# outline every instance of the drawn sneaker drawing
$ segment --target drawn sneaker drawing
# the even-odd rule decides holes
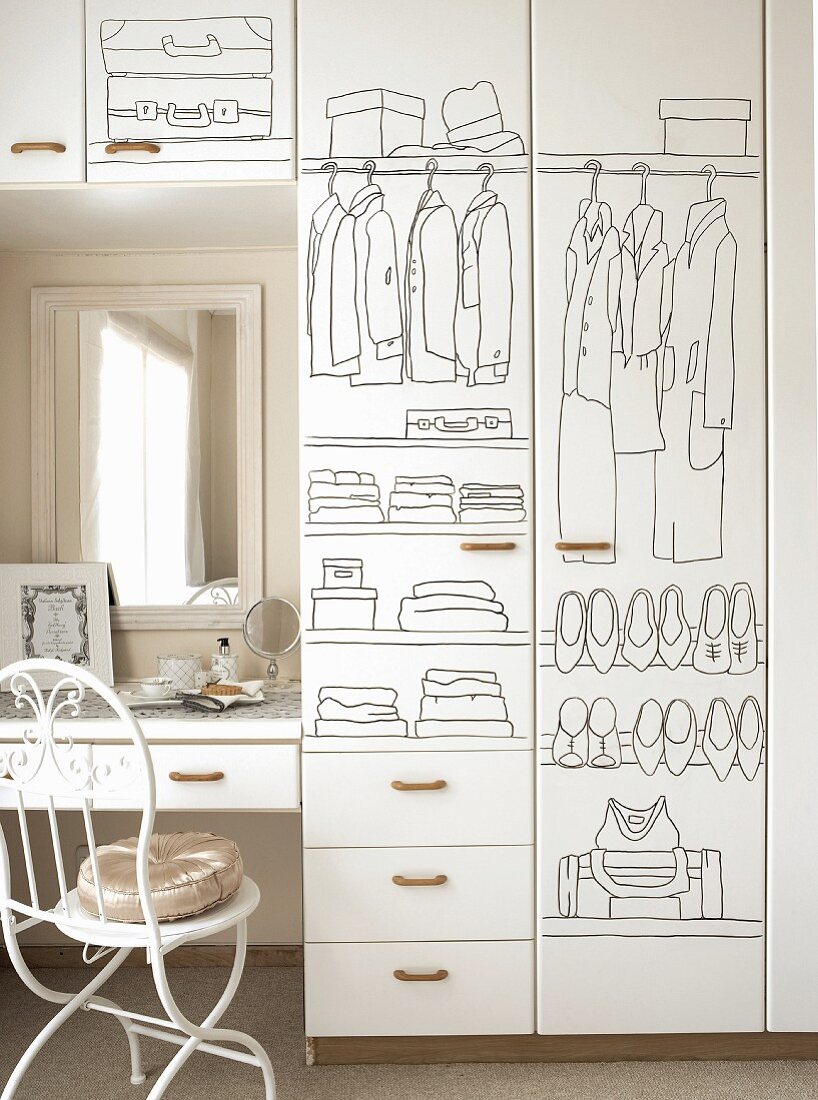
[[[611,593],[604,589],[596,589],[590,595],[587,606],[586,647],[591,660],[599,673],[607,673],[613,665],[619,648],[619,617],[617,605]]]
[[[622,762],[620,738],[616,726],[617,716],[614,704],[608,698],[598,698],[592,704],[588,718],[588,762],[591,767],[603,769],[618,768]]]
[[[734,585],[730,596],[729,615],[729,627],[730,673],[739,675],[749,673],[757,668],[757,648],[756,612],[752,591],[746,582],[739,582]]]
[[[644,589],[639,589],[633,594],[626,614],[622,650],[622,656],[631,666],[644,672],[657,655],[659,642],[654,603],[651,593]]]
[[[711,703],[706,720],[702,743],[702,749],[719,780],[723,783],[728,776],[736,759],[738,744],[735,720],[731,709],[723,698],[715,698]]]
[[[558,669],[565,674],[571,672],[581,659],[585,647],[586,627],[586,606],[583,596],[574,590],[561,594],[557,608],[555,632],[555,661]]]
[[[675,585],[670,585],[662,592],[659,603],[658,642],[658,654],[668,669],[673,670],[679,667],[687,652],[691,639],[691,629],[684,612],[682,591]]]
[[[675,699],[668,706],[665,712],[663,734],[663,745],[665,762],[672,775],[680,776],[691,760],[696,747],[697,731],[696,717],[689,703],[682,699]]]
[[[718,674],[728,672],[730,667],[729,627],[729,601],[726,589],[720,585],[712,585],[705,593],[703,601],[697,639],[692,660],[695,669],[706,674]]]
[[[564,768],[577,768],[585,765],[588,761],[589,746],[588,737],[588,709],[585,701],[575,696],[564,701],[560,708],[558,727],[552,750],[555,763]]]
[[[763,717],[759,703],[754,697],[748,696],[743,702],[739,711],[737,722],[738,746],[737,750],[738,762],[742,772],[748,781],[753,780],[760,766],[764,737]]]
[[[662,759],[664,748],[662,736],[664,723],[664,717],[661,705],[654,699],[649,699],[641,706],[632,731],[632,745],[639,766],[646,775],[650,776],[655,773]]]

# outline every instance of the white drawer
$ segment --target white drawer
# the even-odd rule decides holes
[[[491,845],[533,844],[533,799],[532,752],[486,752],[461,752],[305,755],[302,764],[304,771],[304,847],[368,847]],[[392,785],[395,781],[407,786],[440,784],[437,789],[399,790]]]
[[[463,943],[305,944],[306,1032],[308,1036],[361,1035],[529,1034],[534,1031],[534,943],[530,941],[486,943]],[[402,981],[395,977],[395,970],[408,975],[435,975],[444,970],[448,976],[436,981]]]
[[[317,942],[363,942],[405,940],[507,940],[534,937],[533,847],[402,848],[394,849],[306,849],[304,855],[305,940]]]
[[[151,745],[151,753],[156,779],[157,809],[270,810],[297,810],[300,806],[299,781],[299,751],[296,745],[233,744],[163,745]],[[135,750],[130,746],[107,746],[95,745],[93,749],[95,774],[99,765],[107,765],[116,770],[120,761],[132,759]],[[94,807],[123,808],[122,802],[104,798],[102,785],[95,785]],[[223,777],[212,781],[201,781],[191,777],[212,775],[222,773]]]
[[[37,775],[31,784],[31,793],[24,791],[25,804],[27,808],[45,808],[47,804],[47,794],[51,793],[55,798],[55,807],[80,809],[81,801],[77,795],[77,785],[82,786],[90,775],[91,747],[86,745],[74,745],[64,756],[58,744],[56,751],[60,762],[60,766],[47,754]],[[0,787],[0,808],[18,808],[17,791],[10,787]],[[0,746],[0,752],[19,747],[19,743]],[[35,758],[37,749],[26,749],[30,759]],[[70,767],[74,772],[74,778],[65,779]],[[42,796],[34,794],[37,789],[47,792]],[[25,774],[26,768],[20,767],[18,771]],[[61,792],[65,792],[68,797],[61,797]]]

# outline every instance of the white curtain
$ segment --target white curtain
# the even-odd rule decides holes
[[[80,539],[83,561],[104,561],[100,545],[100,523],[102,395],[102,376],[104,359],[103,334],[108,325],[108,313],[104,311],[82,311],[79,315],[80,418],[79,433]]]

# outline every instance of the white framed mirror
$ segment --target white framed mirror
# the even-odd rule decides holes
[[[206,629],[238,626],[263,592],[262,495],[261,288],[257,285],[168,285],[162,286],[45,287],[32,289],[32,544],[34,561],[108,561],[113,629]]]

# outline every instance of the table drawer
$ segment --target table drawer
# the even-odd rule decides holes
[[[150,746],[156,780],[157,809],[270,810],[296,810],[300,808],[299,779],[299,749],[294,745],[231,744],[154,745]],[[130,760],[135,750],[130,746],[107,746],[95,745],[93,749],[95,774],[101,764],[117,769],[121,760]],[[119,806],[123,804],[105,798],[103,785],[95,775],[94,807]]]
[[[305,940],[315,942],[363,942],[405,940],[503,940],[531,938],[534,934],[533,847],[502,847],[335,849],[306,849],[304,855]]]
[[[532,752],[469,752],[308,754],[303,757],[304,781],[304,842],[306,847],[375,847],[533,844],[533,795]]]
[[[308,1036],[365,1035],[527,1034],[534,1031],[534,945],[532,941],[463,943],[305,944],[306,1032]],[[431,976],[440,980],[399,980],[396,971],[404,977]]]

